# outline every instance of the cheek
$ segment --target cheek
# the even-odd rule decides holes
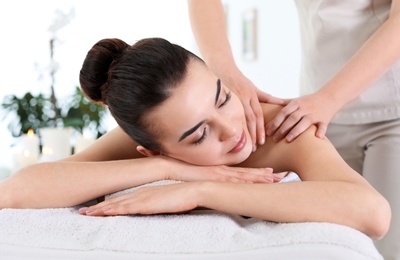
[[[197,165],[207,166],[211,165],[224,164],[224,162],[220,160],[222,159],[221,154],[221,148],[220,143],[213,142],[209,142],[201,145],[193,149],[189,149],[185,151],[186,152],[179,155],[180,159],[189,163]]]
[[[243,106],[240,100],[237,96],[234,96],[232,99],[232,106],[230,107],[228,107],[228,111],[231,115],[232,118],[239,119],[245,119],[245,115]]]

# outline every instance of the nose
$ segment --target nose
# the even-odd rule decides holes
[[[236,136],[239,129],[233,123],[233,122],[228,119],[224,119],[222,117],[219,121],[219,125],[220,131],[219,135],[220,141],[225,141]]]

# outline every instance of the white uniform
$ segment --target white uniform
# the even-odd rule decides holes
[[[391,0],[297,0],[301,29],[303,51],[302,55],[301,94],[309,94],[314,92],[336,73],[341,67],[388,18],[391,4]],[[359,124],[376,122],[400,118],[400,62],[398,62],[381,78],[366,91],[349,103],[333,118],[332,122],[339,124]]]
[[[385,259],[400,259],[400,122],[400,62],[397,62],[389,71],[358,97],[347,104],[335,115],[328,129],[327,135],[342,156],[354,169],[363,174],[365,178],[389,200],[392,208],[392,224],[389,232],[383,240],[375,242],[379,250],[384,255]],[[366,41],[388,18],[392,0],[296,0],[300,20],[302,41],[301,95],[313,93],[334,75],[354,54]]]

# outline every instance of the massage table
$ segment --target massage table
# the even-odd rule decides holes
[[[38,260],[56,259],[93,260],[128,260],[202,259],[262,259],[266,260],[305,259],[341,259],[362,260],[371,259],[382,260],[383,258],[373,244],[373,240],[364,234],[350,227],[329,223],[277,223],[204,209],[194,210],[184,214],[166,214],[147,216],[130,215],[126,216],[95,217],[80,215],[76,206],[66,208],[32,209],[0,209],[0,259],[5,260],[21,259]],[[155,185],[170,184],[161,181]]]

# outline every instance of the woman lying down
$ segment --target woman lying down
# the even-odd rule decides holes
[[[315,127],[311,127],[291,144],[284,141],[274,142],[269,138],[253,153],[243,108],[237,96],[221,83],[200,58],[181,47],[159,38],[142,39],[132,46],[119,39],[103,39],[96,43],[88,53],[80,73],[80,81],[83,91],[91,100],[106,104],[119,126],[100,138],[86,150],[60,161],[36,164],[20,170],[9,178],[0,183],[0,208],[39,208],[75,206],[96,198],[147,183],[163,180],[179,180],[183,182],[169,185],[144,187],[131,192],[79,210],[81,214],[94,216],[137,214],[179,213],[202,207],[233,214],[238,214],[276,222],[330,222],[352,227],[376,239],[384,236],[389,227],[391,212],[387,201],[364,179],[344,162],[327,139],[315,138]],[[277,183],[283,177],[276,172],[295,171],[302,181]],[[281,109],[277,105],[262,104],[266,123]]]

